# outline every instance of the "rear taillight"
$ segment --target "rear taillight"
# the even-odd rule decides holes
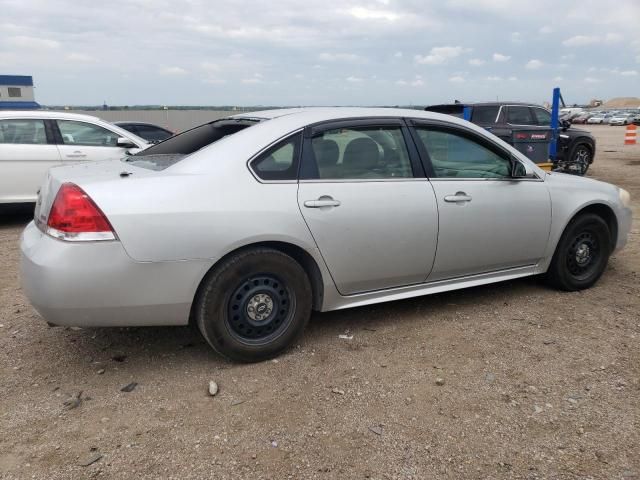
[[[55,198],[48,217],[46,232],[56,238],[68,241],[91,241],[112,240],[116,239],[114,231],[112,227],[104,214],[88,195],[78,186],[72,183],[65,183],[60,188]]]

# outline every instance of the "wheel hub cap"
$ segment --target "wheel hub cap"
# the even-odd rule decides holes
[[[580,266],[584,265],[588,263],[590,259],[590,247],[586,243],[582,243],[577,247],[576,252],[576,261]]]
[[[247,304],[247,316],[251,319],[259,322],[264,320],[270,316],[273,311],[273,300],[269,295],[262,293],[253,296]]]

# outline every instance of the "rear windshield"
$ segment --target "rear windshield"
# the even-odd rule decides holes
[[[475,106],[473,108],[471,120],[473,123],[480,124],[491,124],[496,123],[497,116],[499,111],[499,106]]]
[[[259,120],[249,119],[224,119],[199,126],[181,133],[126,158],[124,160],[139,167],[155,170],[162,170],[180,161],[188,155],[225,137],[256,124]]]

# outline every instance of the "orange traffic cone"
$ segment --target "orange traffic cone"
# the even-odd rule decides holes
[[[636,137],[637,129],[636,125],[632,124],[627,126],[625,134],[625,139],[624,144],[627,145],[635,145],[636,143]]]

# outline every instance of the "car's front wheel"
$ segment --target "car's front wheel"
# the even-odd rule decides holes
[[[606,268],[611,250],[611,241],[610,232],[607,224],[600,216],[593,214],[583,214],[573,220],[566,228],[558,244],[546,276],[547,281],[553,286],[562,290],[573,291],[589,288],[598,280]]]
[[[312,292],[309,280],[302,266],[288,255],[270,248],[256,248],[239,252],[224,261],[211,272],[203,282],[195,306],[195,319],[202,334],[209,344],[219,353],[233,360],[245,362],[254,362],[270,358],[285,350],[304,329],[311,315]]]

